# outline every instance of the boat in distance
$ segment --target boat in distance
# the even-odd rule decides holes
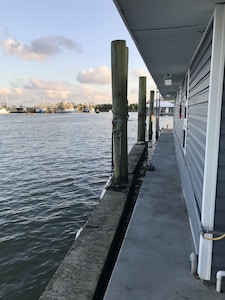
[[[0,114],[7,114],[11,112],[5,108],[0,106]]]
[[[58,108],[60,109],[56,109],[55,112],[56,113],[75,113],[78,111],[76,109],[72,108]]]

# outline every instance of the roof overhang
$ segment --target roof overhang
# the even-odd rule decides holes
[[[224,1],[208,0],[137,0],[113,0],[147,67],[164,99],[175,99],[179,87],[184,78],[189,66],[190,62],[208,24],[213,13],[214,8],[217,3],[224,3]],[[164,76],[172,76],[172,85],[165,85]]]

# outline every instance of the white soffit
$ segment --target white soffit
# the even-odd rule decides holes
[[[176,96],[177,90],[187,71],[191,60],[212,15],[214,8],[217,3],[222,3],[225,1],[205,0],[117,0],[113,0],[142,57],[148,69],[165,99],[169,99],[166,95],[170,94],[173,100]],[[164,74],[172,74],[173,82],[172,86],[164,86]]]

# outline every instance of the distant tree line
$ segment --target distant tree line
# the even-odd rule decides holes
[[[95,105],[95,110],[99,110],[101,112],[110,112],[108,111],[112,110],[112,104],[97,104],[99,105]],[[137,112],[138,110],[138,104],[136,103],[134,104],[129,104],[128,107],[128,111],[131,112]]]
[[[112,110],[112,104],[97,104],[99,105],[95,105],[95,110],[99,110],[101,112],[110,112],[108,111]]]
[[[134,104],[132,104],[128,105],[128,111],[131,112],[137,112],[138,110],[138,104],[136,103]]]
[[[37,109],[41,110],[44,112],[52,113],[56,111],[58,109],[67,109],[72,108],[76,109],[77,112],[82,112],[85,110],[92,111],[107,112],[112,111],[112,104],[108,103],[109,104],[99,104],[95,105],[94,103],[84,103],[76,104],[72,102],[65,100],[54,104],[50,104],[44,101],[39,103],[33,107],[23,107],[21,104],[19,107],[13,106],[9,109],[11,113],[12,112],[27,112],[32,113],[37,111]],[[128,112],[137,112],[138,110],[138,103],[128,104]]]

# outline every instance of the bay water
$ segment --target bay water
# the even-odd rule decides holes
[[[86,222],[98,201],[102,190],[111,173],[112,113],[84,114],[16,114],[0,115],[0,222],[1,226],[0,235],[0,299],[9,300],[37,300],[74,241],[77,230]],[[137,113],[130,113],[128,124],[128,151],[130,151],[137,139]],[[172,127],[172,117],[162,117],[162,127]]]

